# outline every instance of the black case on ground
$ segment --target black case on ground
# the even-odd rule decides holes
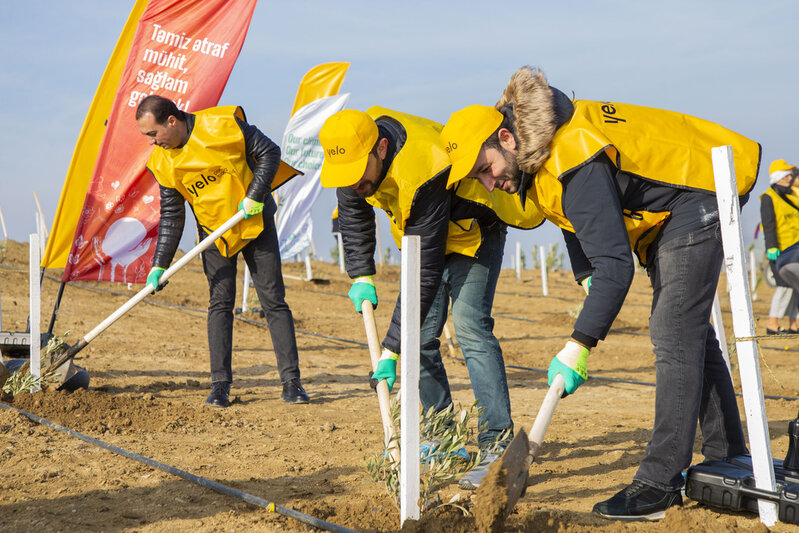
[[[799,524],[799,471],[784,468],[782,460],[774,460],[774,466],[777,492],[764,491],[756,488],[752,467],[751,456],[735,456],[727,461],[707,461],[690,467],[686,473],[686,496],[703,504],[730,510],[758,513],[757,499],[761,498],[778,503],[778,517],[781,522]]]

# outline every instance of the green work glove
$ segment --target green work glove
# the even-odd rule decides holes
[[[780,254],[780,252],[779,248],[773,247],[774,248],[769,248],[766,252],[767,259],[770,260],[776,260]]]
[[[161,285],[159,281],[165,270],[164,268],[156,267],[152,267],[149,273],[146,281],[146,285],[152,289],[152,293],[154,293],[161,290],[165,284]]]
[[[592,276],[588,276],[588,277],[583,279],[580,283],[584,290],[587,296],[589,294],[589,290],[592,282]]]
[[[360,276],[355,278],[352,286],[348,294],[349,298],[354,302],[355,309],[358,313],[362,313],[362,307],[363,301],[370,301],[375,309],[377,307],[378,301],[376,290],[372,276]]]
[[[384,348],[379,361],[378,362],[376,370],[371,377],[376,383],[385,378],[389,391],[391,391],[396,380],[396,370],[398,355],[385,348]]]
[[[566,345],[551,361],[548,371],[548,385],[551,385],[556,375],[560,374],[563,378],[565,383],[564,396],[574,393],[587,379],[587,358],[589,354],[589,349],[582,346],[575,342],[570,340]]]
[[[247,197],[245,197],[240,203],[238,209],[244,211],[245,215],[245,220],[255,215],[262,213],[264,205],[263,202],[258,202]]]

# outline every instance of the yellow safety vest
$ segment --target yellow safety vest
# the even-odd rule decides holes
[[[391,223],[392,236],[399,248],[401,243],[416,191],[423,185],[446,169],[451,164],[440,139],[441,125],[431,120],[375,106],[365,112],[376,121],[381,117],[389,117],[400,123],[406,132],[406,141],[394,158],[385,177],[374,194],[365,199],[370,205],[384,210]],[[479,226],[474,219],[449,221],[446,253],[457,253],[474,258],[481,243],[482,238]]]
[[[221,106],[195,112],[195,122],[189,139],[183,147],[168,150],[156,146],[146,164],[160,185],[178,190],[189,203],[200,226],[210,234],[235,214],[254,176],[246,161],[246,150],[244,137],[236,118],[245,120],[243,108],[236,106]],[[220,252],[227,257],[231,257],[263,231],[263,217],[255,216],[244,220],[223,234],[215,243]],[[281,161],[280,169],[272,184],[273,189],[298,173]]]
[[[682,189],[716,193],[710,148],[723,145],[732,145],[739,196],[745,194],[754,187],[759,167],[761,152],[759,144],[712,122],[678,113],[628,104],[577,100],[571,120],[558,129],[551,144],[551,154],[537,174],[528,195],[548,219],[566,231],[575,231],[563,212],[561,178],[604,152],[621,172],[659,184]],[[641,264],[645,265],[646,251],[670,213],[624,210],[624,218],[631,246]]]
[[[774,210],[777,234],[778,248],[782,251],[799,241],[799,197],[794,190],[787,196],[795,205],[791,205],[787,202],[770,186],[761,196],[762,197],[767,195],[771,197]]]

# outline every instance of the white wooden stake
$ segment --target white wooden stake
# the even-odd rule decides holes
[[[420,236],[402,236],[401,273],[401,344],[402,348],[401,365],[401,422],[400,499],[401,525],[408,519],[418,519],[420,515],[418,500],[420,495],[420,454],[419,430],[420,420],[419,392],[420,357]]]
[[[245,261],[244,271],[241,310],[244,314],[248,309],[248,296],[249,288],[250,284],[251,274],[247,265]]]
[[[40,296],[39,271],[40,257],[39,234],[30,234],[29,259],[30,316],[30,373],[34,376],[41,377],[41,349],[40,345],[41,341],[40,328]]]
[[[754,249],[751,249],[749,255],[749,260],[750,282],[752,289],[752,301],[756,301],[757,299],[756,287],[757,283],[757,273],[756,258]]]
[[[340,272],[343,273],[345,272],[345,263],[344,252],[342,234],[338,231],[335,235],[337,240],[338,249],[338,253]]]
[[[740,211],[734,167],[732,149],[729,145],[711,149],[726,269],[729,286],[733,324],[746,419],[756,488],[775,492],[776,488],[762,385],[749,286],[745,270],[743,238],[740,225]],[[769,528],[777,522],[777,503],[758,499],[759,519]],[[736,340],[740,338],[749,340]]]
[[[310,254],[308,251],[306,251],[305,258],[306,277],[306,281],[311,281],[312,277],[312,268]]]
[[[546,252],[544,246],[539,246],[539,253],[541,269],[542,283],[542,290],[543,296],[548,296],[548,280],[547,275]]]
[[[522,273],[521,250],[521,244],[518,240],[516,243],[516,279],[521,280]]]
[[[44,237],[45,242],[49,234],[45,221],[45,217],[40,204],[37,193],[33,190],[33,194],[39,215],[41,217],[41,221]],[[43,232],[39,232],[40,234]]]
[[[6,225],[4,219],[2,212],[2,210],[0,210],[0,225],[2,225],[3,232],[4,236],[4,240],[7,240],[8,238]]]
[[[711,319],[720,345],[721,351],[729,372],[732,374],[732,372],[725,332],[719,298],[718,291],[716,291],[712,308]]]

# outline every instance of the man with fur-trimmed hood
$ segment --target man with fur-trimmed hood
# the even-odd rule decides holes
[[[453,114],[440,135],[453,160],[448,184],[459,196],[479,187],[502,191],[538,206],[546,217],[562,229],[575,277],[587,294],[570,339],[549,365],[549,384],[560,374],[565,384],[564,395],[573,394],[587,378],[587,359],[591,349],[606,336],[625,299],[635,271],[633,252],[648,274],[654,291],[649,330],[655,353],[656,381],[655,421],[652,436],[633,482],[613,497],[595,505],[593,511],[603,517],[627,520],[659,520],[672,505],[681,505],[682,471],[690,465],[697,419],[704,436],[702,451],[708,460],[720,460],[747,452],[731,379],[709,319],[723,258],[710,148],[732,144],[742,204],[754,185],[760,158],[760,145],[716,124],[682,114],[620,103],[573,100],[549,85],[543,73],[525,66],[515,73],[495,107],[470,106]],[[501,219],[510,214],[497,211]]]

